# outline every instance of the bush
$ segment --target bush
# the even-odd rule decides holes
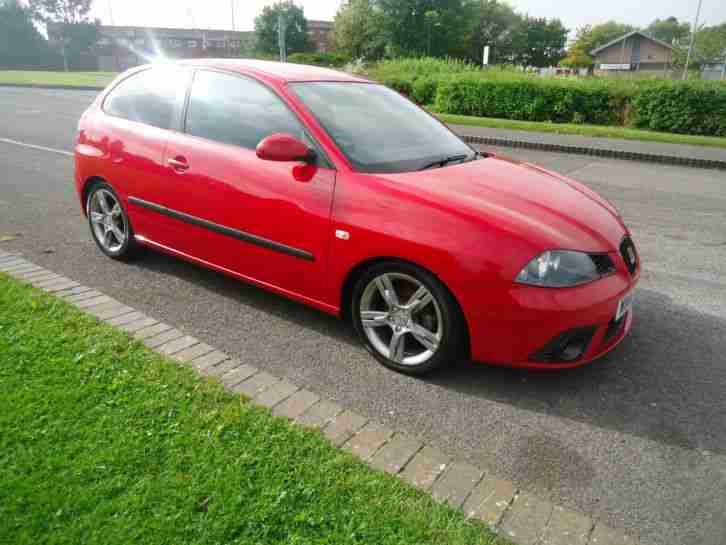
[[[659,131],[687,134],[726,136],[726,86],[717,83],[695,82],[664,82],[644,87],[633,98],[633,124],[638,127]]]
[[[407,58],[381,61],[368,70],[368,76],[389,86],[409,97],[420,104],[433,104],[436,94],[437,86],[442,79],[450,75],[461,74],[476,74],[482,72],[478,66],[459,59],[422,57],[423,58]]]
[[[486,79],[479,77],[458,77],[440,81],[437,89],[435,105],[437,112],[532,121],[541,121],[565,123],[585,123],[605,125],[622,124],[629,96],[627,92],[615,91],[602,84],[540,78],[522,77]]]
[[[413,87],[413,80],[409,78],[403,77],[392,76],[379,81],[384,84],[384,85],[393,89],[405,96],[412,97]]]
[[[316,53],[293,53],[288,56],[288,61],[292,63],[312,65],[324,67],[342,67],[351,61],[351,58],[347,55],[339,53]]]
[[[412,85],[411,98],[418,103],[424,105],[433,104],[435,99],[439,82],[443,78],[429,77],[420,77],[414,81]]]

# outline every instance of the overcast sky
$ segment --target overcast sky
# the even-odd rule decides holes
[[[273,4],[275,0],[94,0],[91,16],[101,19],[103,24],[110,24],[113,12],[113,24],[121,25],[211,28],[232,29],[232,2],[235,7],[235,29],[240,30],[252,30],[254,18],[265,5]],[[655,18],[663,18],[673,15],[690,23],[695,15],[697,0],[609,0],[605,1],[581,0],[510,0],[511,4],[520,12],[543,17],[559,17],[569,29],[574,29],[584,24],[594,24],[611,19],[644,27]],[[332,20],[342,0],[296,0],[297,5],[303,5],[307,19]],[[726,0],[703,0],[702,21],[708,24],[717,24],[726,21]]]

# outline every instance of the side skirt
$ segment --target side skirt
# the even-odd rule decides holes
[[[305,296],[256,279],[204,260],[190,255],[159,243],[140,235],[135,235],[135,239],[139,244],[150,247],[171,255],[222,273],[234,278],[259,287],[283,296],[289,299],[311,306],[328,314],[339,316],[341,309],[333,305],[311,298]]]

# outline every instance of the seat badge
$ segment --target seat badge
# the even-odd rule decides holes
[[[349,240],[350,238],[350,234],[348,231],[342,230],[336,230],[335,233],[336,238],[343,240]]]

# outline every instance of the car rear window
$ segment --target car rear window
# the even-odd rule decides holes
[[[111,115],[165,129],[173,128],[177,114],[183,102],[187,85],[187,75],[186,71],[177,67],[168,67],[164,66],[148,69],[133,75],[122,81],[109,93],[104,102],[104,111]]]

